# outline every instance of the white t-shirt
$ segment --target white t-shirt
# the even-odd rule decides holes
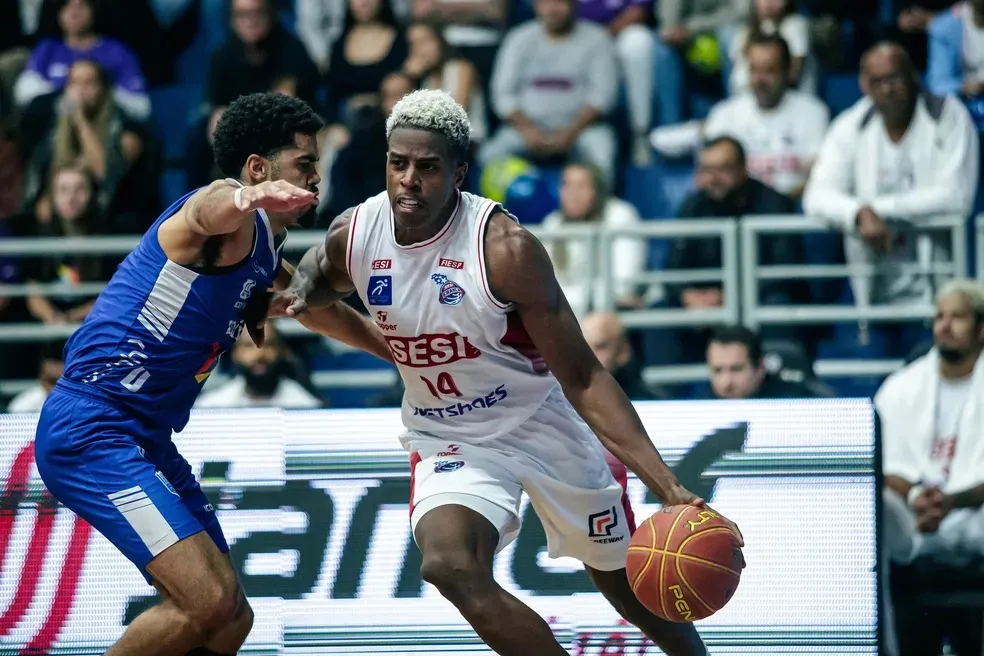
[[[960,9],[963,27],[962,40],[964,75],[964,81],[984,81],[984,28],[977,26],[974,21],[972,8],[970,3],[965,3]]]
[[[927,472],[926,482],[943,485],[949,478],[951,465],[956,454],[960,421],[972,390],[972,376],[959,380],[940,379],[936,410],[934,439],[931,447],[930,462],[935,471]]]
[[[40,383],[17,394],[10,402],[7,408],[7,413],[27,413],[40,411],[47,397],[47,393]]]
[[[783,193],[789,193],[805,184],[811,167],[820,150],[829,122],[829,109],[817,98],[801,92],[787,91],[777,107],[767,111],[760,108],[753,94],[749,92],[724,100],[713,107],[704,126],[705,138],[709,139],[721,136],[730,136],[738,140],[745,148],[750,175]]]
[[[322,402],[311,394],[302,386],[294,380],[287,378],[281,380],[273,396],[268,399],[259,399],[249,396],[246,392],[246,385],[244,377],[238,376],[214,391],[201,396],[195,404],[195,408],[228,408],[261,407],[292,409],[317,408],[322,406]]]
[[[808,21],[800,14],[793,14],[784,18],[778,25],[772,21],[762,21],[762,32],[766,34],[778,34],[787,42],[792,58],[804,58],[798,90],[816,96],[818,87],[816,60],[812,56]],[[750,82],[749,66],[745,54],[745,47],[749,34],[747,26],[742,26],[732,41],[730,56],[733,63],[732,73],[729,82],[729,92],[732,96],[749,90]]]

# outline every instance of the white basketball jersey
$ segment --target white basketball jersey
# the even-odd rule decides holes
[[[487,221],[502,206],[488,199],[462,192],[450,220],[431,240],[407,246],[396,244],[394,219],[386,192],[370,198],[356,208],[351,221],[346,266],[359,294],[385,336],[406,387],[402,410],[404,425],[411,430],[457,441],[481,441],[508,433],[532,416],[558,384],[533,345],[512,306],[493,297],[488,285],[484,243]]]

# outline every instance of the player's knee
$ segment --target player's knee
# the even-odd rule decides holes
[[[248,608],[245,598],[237,582],[230,583],[219,580],[215,580],[203,586],[189,615],[204,635],[210,636],[236,622],[241,621],[244,607]],[[252,611],[249,609],[249,621],[252,622]]]
[[[254,612],[249,603],[244,597],[241,602],[238,614],[235,620],[243,635],[248,635],[253,626],[254,620]]]
[[[443,595],[454,603],[475,599],[490,587],[491,576],[474,555],[463,549],[459,551],[442,551],[434,553],[425,553],[421,568],[421,576],[423,580],[435,586]]]

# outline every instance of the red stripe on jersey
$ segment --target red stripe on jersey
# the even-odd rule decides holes
[[[621,505],[622,503],[623,512],[630,535],[636,531],[636,523],[635,518],[627,492],[628,472],[627,467],[620,461],[611,454],[606,451],[606,460],[611,471],[615,479],[622,488]]]
[[[514,349],[532,362],[534,373],[546,373],[548,369],[547,365],[525,328],[520,317],[516,311],[512,311],[506,314],[507,325],[505,333],[500,341],[504,346]]]
[[[353,213],[349,228],[350,233],[348,238],[346,260],[347,271],[349,278],[354,281],[354,277],[352,271],[352,254],[354,243],[357,220],[359,210],[363,206],[360,205],[356,207]]]
[[[415,451],[410,454],[409,462],[411,471],[410,476],[409,512],[411,517],[415,506],[415,471],[416,467],[422,460],[419,452]]]

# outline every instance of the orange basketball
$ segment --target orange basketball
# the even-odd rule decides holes
[[[687,505],[665,507],[646,520],[632,536],[627,557],[627,573],[634,593],[641,603],[659,617],[675,622],[691,622],[709,617],[727,604],[738,586],[744,561],[737,539],[720,515],[709,509]]]

